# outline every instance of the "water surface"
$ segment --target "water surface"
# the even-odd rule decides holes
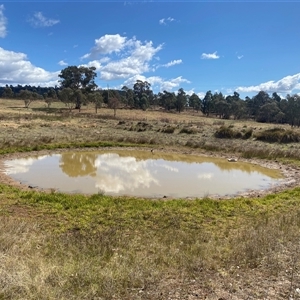
[[[201,157],[190,155],[129,150],[121,150],[117,151],[99,151],[95,152],[85,151],[73,151],[43,156],[36,156],[6,161],[5,166],[7,174],[21,183],[44,189],[53,188],[61,192],[82,193],[90,194],[101,193],[112,195],[128,195],[146,197],[202,197],[206,195],[232,195],[249,190],[267,189],[278,183],[281,177],[279,172],[244,162],[229,162],[225,159]]]

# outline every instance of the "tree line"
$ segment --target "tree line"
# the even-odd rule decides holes
[[[270,95],[266,91],[261,91],[251,98],[241,99],[239,93],[235,92],[231,95],[224,96],[221,92],[215,92],[207,91],[202,100],[197,94],[188,95],[182,87],[176,92],[170,92],[165,90],[156,94],[151,90],[151,84],[146,81],[137,80],[132,89],[124,85],[121,90],[103,89],[99,89],[95,82],[96,74],[95,67],[85,67],[69,66],[61,71],[59,75],[59,86],[49,87],[20,86],[22,85],[0,87],[0,97],[5,98],[13,98],[23,100],[27,108],[31,102],[37,100],[44,100],[49,108],[54,101],[62,101],[70,110],[75,109],[81,109],[82,105],[93,103],[96,113],[98,109],[104,105],[113,109],[115,114],[118,108],[139,109],[146,110],[150,108],[154,109],[161,108],[167,111],[176,111],[179,113],[185,110],[193,110],[202,113],[207,116],[214,116],[223,119],[251,119],[259,122],[278,123],[287,123],[293,126],[300,126],[300,96],[296,94],[287,96],[283,99],[275,92]]]

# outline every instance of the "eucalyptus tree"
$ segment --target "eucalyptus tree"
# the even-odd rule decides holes
[[[11,88],[11,86],[10,88],[7,84],[5,88],[4,88],[1,96],[4,98],[9,98],[7,99],[12,98],[14,97],[14,93]]]
[[[82,95],[89,93],[97,88],[97,86],[95,82],[95,78],[97,75],[95,71],[97,69],[94,67],[89,67],[79,66],[81,67],[73,66],[68,66],[67,68],[63,69],[58,76],[62,79],[58,81],[60,82],[61,89],[67,88],[71,88],[74,92],[74,96],[79,96],[74,98],[76,102],[75,108],[80,110],[82,103],[82,99],[83,99]]]
[[[278,113],[279,115],[281,111],[277,104],[277,102],[273,101],[274,102],[269,102],[261,106],[258,114],[257,115],[256,120],[259,122],[268,122],[266,123],[272,122],[276,122],[277,117],[278,119]]]
[[[179,112],[179,113],[184,110],[184,109],[187,105],[187,95],[183,89],[184,88],[180,88],[178,91],[177,95],[176,96],[175,104],[177,112]]]
[[[292,127],[295,126],[299,127],[300,125],[300,96],[296,94],[294,95],[289,95],[289,93],[286,97],[287,103],[285,114],[286,114],[287,121]]]
[[[221,92],[217,93],[217,92],[212,95],[212,101],[210,109],[210,111],[215,113],[215,114],[221,118],[226,118],[227,120],[230,116],[230,103],[227,101],[226,100],[224,96]]]
[[[47,103],[47,105],[49,109],[51,105],[56,99],[57,101],[58,97],[56,91],[52,88],[50,88],[47,93],[46,91],[44,94],[44,98],[46,105]]]
[[[151,84],[146,81],[137,80],[133,87],[134,97],[134,104],[135,108],[140,108],[144,110],[148,108],[150,105],[151,101],[153,97],[153,93],[151,89]]]
[[[120,106],[120,100],[116,97],[111,97],[110,99],[109,97],[108,106],[108,107],[114,110],[114,117],[116,117],[116,112],[117,110]]]
[[[24,101],[25,107],[28,108],[29,108],[30,104],[34,101],[38,99],[40,99],[41,96],[35,92],[27,91],[29,90],[23,89],[25,90],[20,90],[20,92],[15,96],[19,99],[25,100]]]
[[[266,104],[272,102],[272,100],[268,94],[264,91],[260,91],[259,93],[252,98],[252,105],[251,114],[256,120],[258,116],[258,115],[260,112],[261,107]]]
[[[159,103],[164,109],[169,111],[170,110],[176,107],[175,106],[176,97],[174,92],[169,92],[165,90],[164,89],[163,93],[159,93]]]
[[[64,88],[58,92],[58,97],[65,105],[70,111],[75,108],[76,104],[76,101],[73,100],[76,100],[75,91],[69,87],[65,88]]]
[[[212,109],[212,93],[209,89],[209,91],[207,91],[205,96],[202,101],[202,109],[201,109],[203,113],[204,114],[208,116],[209,116],[210,113]]]
[[[198,112],[201,108],[202,102],[198,95],[194,93],[189,97],[188,102],[189,100],[189,107],[191,107]]]
[[[131,108],[134,107],[134,91],[126,86],[124,86],[123,85],[122,90],[125,94],[125,104],[126,106]]]
[[[235,91],[233,94],[234,95],[228,95],[225,100],[230,106],[230,112],[231,116],[235,119],[247,118],[247,109],[246,104],[247,102],[241,99],[239,93]]]
[[[88,94],[87,97],[88,102],[90,102],[94,104],[95,110],[96,115],[98,110],[100,108],[101,108],[103,101],[103,97],[101,91],[93,91]]]
[[[277,102],[278,103],[282,102],[281,101],[281,97],[275,92],[273,92],[272,96],[272,100]]]

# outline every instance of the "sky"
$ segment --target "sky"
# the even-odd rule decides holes
[[[112,88],[120,89],[124,86],[132,88],[136,80],[148,81],[155,93],[166,91],[176,92],[182,87],[187,94],[197,93],[202,99],[208,90],[230,96],[235,91],[239,93],[242,99],[247,96],[252,97],[262,90],[270,94],[276,92],[284,98],[287,94],[300,94],[300,88],[300,1],[200,1],[118,1],[26,1],[0,0],[0,86],[10,85],[59,86],[59,72],[69,66],[77,66],[96,67],[96,83],[101,89]]]

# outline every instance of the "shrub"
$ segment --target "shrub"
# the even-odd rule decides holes
[[[183,127],[180,131],[179,133],[194,134],[198,132],[195,128]]]
[[[251,127],[250,129],[249,129],[244,132],[243,139],[248,139],[252,136],[253,130]]]
[[[175,127],[169,126],[163,128],[162,127],[161,132],[166,133],[174,133],[175,129]]]
[[[219,129],[218,128],[214,134],[214,136],[217,138],[242,138],[243,136],[241,132],[234,131],[232,128],[224,126],[221,126]]]
[[[262,141],[273,143],[277,142],[280,143],[286,143],[299,142],[300,140],[300,134],[292,130],[286,130],[282,128],[275,127],[275,128],[265,130],[260,132],[255,135],[256,139]]]

